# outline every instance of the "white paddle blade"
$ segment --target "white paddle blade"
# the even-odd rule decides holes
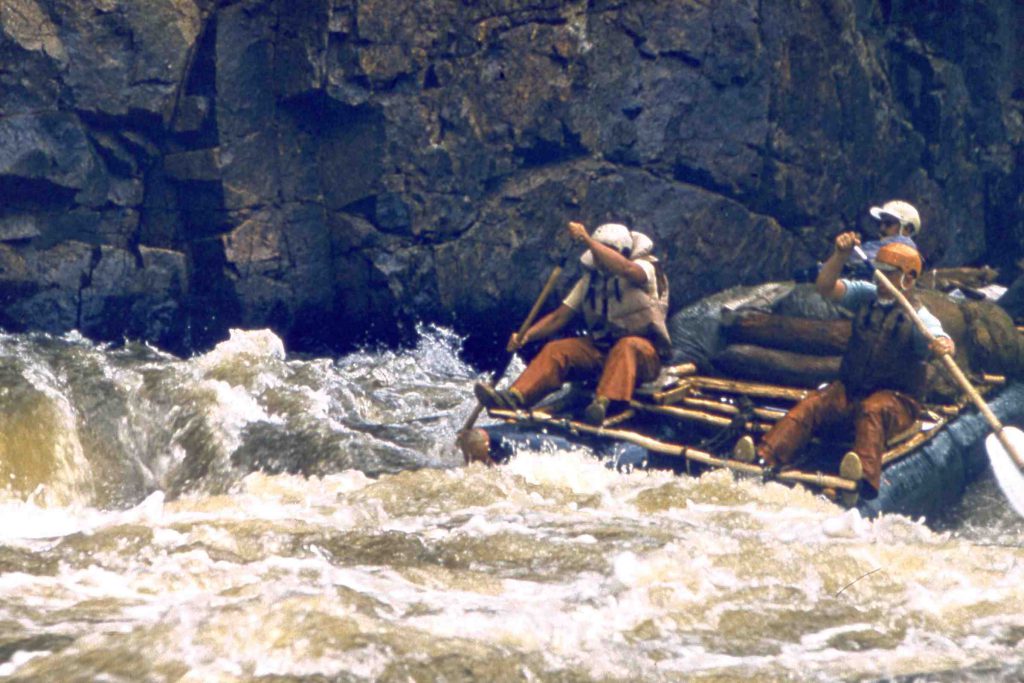
[[[995,433],[988,435],[985,443],[991,466],[998,484],[1013,508],[1020,516],[1024,518],[1024,475]],[[1014,427],[1004,427],[1002,432],[1016,453],[1024,453],[1024,432]]]

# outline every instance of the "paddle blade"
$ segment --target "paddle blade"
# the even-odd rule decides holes
[[[988,435],[985,443],[988,456],[997,482],[1013,508],[1020,516],[1024,518],[1024,475],[1015,463],[1013,458],[995,433]],[[1002,433],[1016,453],[1024,453],[1024,432],[1014,427],[1004,427]]]

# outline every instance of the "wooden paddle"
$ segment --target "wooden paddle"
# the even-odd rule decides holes
[[[946,370],[976,406],[994,432],[986,438],[986,450],[998,484],[1016,512],[1024,518],[1024,475],[1021,471],[1024,467],[1024,432],[1017,428],[1004,426],[957,364],[951,354],[942,354],[940,358]],[[914,307],[898,288],[880,271],[876,268],[860,246],[854,246],[855,253],[871,267],[874,278],[878,284],[894,296],[926,339],[930,342],[936,339],[925,326]]]
[[[521,338],[532,325],[543,305],[554,288],[565,264],[564,258],[551,272],[543,288],[517,332],[517,336]],[[472,428],[483,409],[483,405],[478,402],[476,406],[460,429],[459,434],[465,433]],[[510,352],[504,363],[494,376],[493,385],[497,385],[507,370],[516,353]]]

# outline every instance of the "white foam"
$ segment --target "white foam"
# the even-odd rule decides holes
[[[214,401],[206,408],[206,414],[210,421],[225,453],[230,455],[241,443],[241,433],[248,424],[259,421],[280,422],[280,418],[272,418],[246,388],[229,385],[226,381],[209,379],[200,382],[200,388],[210,392]]]
[[[220,343],[212,350],[199,357],[199,365],[204,368],[210,368],[239,356],[248,356],[256,358],[282,360],[286,357],[283,341],[268,329],[252,330],[245,330],[233,328],[229,331],[229,339]]]
[[[575,450],[543,452],[524,451],[513,458],[504,468],[508,472],[522,477],[531,484],[554,487],[571,491],[575,494],[585,495],[605,492],[622,482],[622,475],[608,467],[583,448]]]
[[[835,538],[864,538],[870,531],[871,527],[870,523],[863,519],[860,513],[855,507],[841,514],[827,518],[822,523],[822,532],[827,536]]]
[[[0,665],[0,676],[9,676],[13,674],[27,663],[38,658],[45,657],[51,653],[48,651],[27,651],[17,650],[11,654],[9,660]]]
[[[22,540],[43,540],[54,539],[75,533],[87,531],[101,523],[104,517],[103,513],[90,508],[76,507],[42,507],[30,502],[11,501],[0,503],[0,539],[9,544],[14,544]]]

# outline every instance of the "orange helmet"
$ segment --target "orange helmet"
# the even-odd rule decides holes
[[[897,267],[905,274],[909,273],[915,277],[919,277],[923,269],[923,263],[919,252],[913,247],[907,244],[899,242],[893,242],[884,245],[880,248],[874,262]]]

